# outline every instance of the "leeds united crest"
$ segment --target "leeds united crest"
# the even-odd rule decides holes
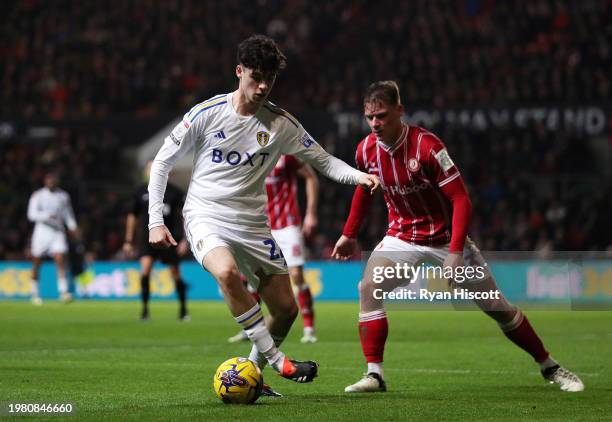
[[[261,131],[257,133],[257,140],[258,144],[262,147],[264,147],[268,144],[270,136],[268,132],[262,131]]]

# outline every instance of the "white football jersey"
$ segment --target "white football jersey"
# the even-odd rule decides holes
[[[323,174],[341,183],[358,184],[358,178],[362,173],[329,154],[311,137],[294,117],[268,101],[252,116],[240,116],[232,106],[232,93],[216,96],[193,107],[165,140],[152,165],[149,183],[149,229],[163,224],[162,212],[164,191],[169,173],[176,161],[187,152],[194,148],[194,161],[192,175],[183,212],[186,219],[195,216],[203,216],[226,224],[246,228],[267,225],[265,178],[275,166],[281,155],[289,154],[309,163]]]
[[[46,186],[34,192],[29,199],[27,215],[29,220],[37,224],[41,224],[64,232],[64,222],[71,231],[77,228],[69,196],[66,192],[58,188],[53,191],[49,190]]]

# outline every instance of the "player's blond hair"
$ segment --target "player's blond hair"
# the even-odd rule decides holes
[[[397,83],[391,79],[386,81],[378,81],[373,83],[368,87],[364,96],[364,104],[382,102],[391,105],[400,105],[401,103],[399,88]]]

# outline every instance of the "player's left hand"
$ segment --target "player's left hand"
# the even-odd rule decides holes
[[[353,256],[354,252],[357,247],[357,240],[353,238],[350,238],[344,235],[342,235],[338,240],[335,245],[331,255],[334,259],[338,260],[345,261],[349,259]]]
[[[302,232],[304,236],[304,237],[309,238],[311,237],[314,232],[314,231],[318,225],[318,219],[316,215],[316,214],[311,213],[307,213],[304,218],[303,224],[302,227]]]
[[[377,190],[380,185],[380,181],[378,177],[374,175],[364,173],[360,176],[358,181],[360,186],[371,194],[373,194]]]

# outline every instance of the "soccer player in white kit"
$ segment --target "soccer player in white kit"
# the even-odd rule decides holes
[[[33,304],[38,305],[43,304],[39,292],[39,271],[43,256],[50,256],[54,259],[57,269],[57,285],[61,300],[68,303],[72,298],[68,290],[68,285],[65,273],[65,256],[68,249],[65,226],[67,226],[72,236],[77,237],[77,226],[74,216],[69,195],[58,187],[58,177],[53,173],[48,173],[44,179],[44,187],[35,191],[29,199],[27,215],[29,220],[35,223],[31,241],[31,253],[33,257],[33,264],[31,282],[31,299]]]
[[[243,41],[238,48],[236,75],[239,81],[238,89],[232,93],[218,95],[193,107],[165,140],[153,163],[149,184],[149,240],[154,246],[165,247],[177,244],[164,224],[162,212],[164,191],[172,166],[183,155],[194,148],[194,167],[183,212],[187,239],[198,262],[214,276],[235,319],[246,332],[253,345],[249,358],[262,369],[267,362],[282,376],[297,382],[311,382],[317,374],[317,364],[312,361],[289,360],[278,348],[288,332],[298,312],[285,263],[267,225],[265,179],[282,154],[291,154],[308,163],[327,176],[341,183],[360,185],[371,192],[379,186],[378,178],[355,169],[325,152],[290,114],[267,100],[278,73],[285,65],[286,59],[272,39],[258,34]],[[270,314],[265,322],[260,307],[244,286],[240,277],[241,271],[268,306]]]

